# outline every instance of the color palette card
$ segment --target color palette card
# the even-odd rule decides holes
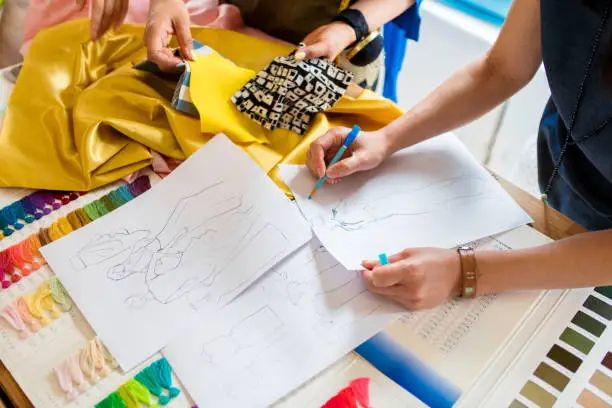
[[[581,305],[563,324],[558,317],[566,313],[558,313],[545,323],[509,370],[505,380],[496,388],[481,406],[489,406],[519,408],[547,408],[568,407],[601,408],[612,407],[612,287],[601,287],[590,290]]]

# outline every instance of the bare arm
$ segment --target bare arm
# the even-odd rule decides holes
[[[480,276],[478,294],[518,290],[571,288],[612,285],[612,230],[606,230],[597,232],[586,233],[558,241],[551,244],[522,250],[506,251],[484,251],[476,254]]]
[[[485,55],[453,75],[436,90],[403,116],[386,127],[383,132],[388,142],[388,148],[390,153],[466,124],[491,110],[517,92],[532,79],[541,63],[539,0],[515,0],[510,10],[505,23],[495,44]]]

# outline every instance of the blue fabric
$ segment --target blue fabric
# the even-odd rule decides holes
[[[498,26],[502,26],[512,1],[513,0],[437,0],[440,2],[474,17]]]
[[[419,41],[421,19],[420,12],[420,7],[422,0],[416,0],[416,3],[402,14],[383,26],[383,40],[385,55],[385,74],[383,92],[383,96],[395,102],[398,102],[397,93],[397,80],[402,67],[406,52],[407,44],[407,40]]]

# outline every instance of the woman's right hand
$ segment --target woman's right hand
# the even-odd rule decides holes
[[[190,30],[190,18],[185,4],[183,0],[151,0],[147,25],[144,38],[148,53],[148,59],[158,65],[160,69],[168,71],[173,69],[183,61],[174,55],[168,46],[172,35],[176,35],[182,55],[193,61],[193,41]]]
[[[361,132],[348,148],[341,160],[327,170],[327,181],[334,183],[344,177],[357,172],[370,170],[378,166],[392,153],[387,139],[382,132],[377,132]],[[325,174],[327,165],[339,150],[350,131],[348,128],[339,127],[330,130],[311,144],[307,156],[307,166],[316,178],[320,178]]]

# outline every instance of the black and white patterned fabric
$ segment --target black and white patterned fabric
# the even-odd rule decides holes
[[[232,97],[233,102],[239,110],[267,129],[272,130],[279,128],[288,129],[300,135],[305,133],[311,121],[316,113],[330,109],[340,100],[353,78],[352,74],[338,67],[332,62],[320,59],[298,61],[292,56],[275,58],[264,70],[260,72]]]

